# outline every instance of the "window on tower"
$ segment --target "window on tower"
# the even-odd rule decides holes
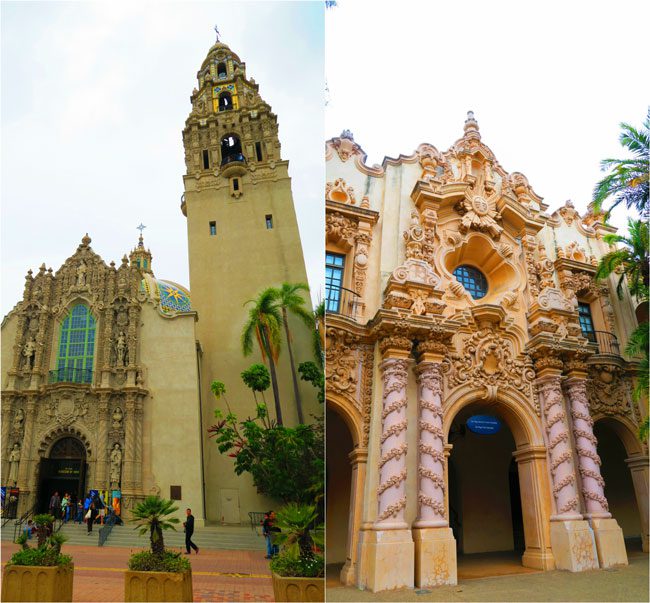
[[[263,160],[262,153],[262,149],[261,142],[257,141],[259,142],[255,142],[255,146],[256,156],[257,161],[261,161]]]
[[[220,93],[219,100],[219,111],[223,111],[232,110],[233,106],[232,101],[232,97],[230,93],[226,91]]]
[[[221,151],[222,157],[221,166],[231,162],[236,161],[244,162],[245,159],[242,153],[242,149],[240,140],[235,134],[231,134],[224,137],[221,141]]]
[[[265,216],[266,226],[267,229],[273,229],[273,219],[271,214],[269,214]]]
[[[214,221],[210,221],[209,224],[209,228],[210,236],[215,236],[217,233],[216,222]]]
[[[202,151],[203,169],[209,169],[210,167],[210,159],[209,152],[208,150],[204,150]]]
[[[225,63],[222,62],[217,65],[217,75],[219,79],[225,79],[227,76],[227,68]]]

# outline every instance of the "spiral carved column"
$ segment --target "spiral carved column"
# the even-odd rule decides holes
[[[134,463],[135,449],[136,427],[135,400],[133,394],[127,394],[125,406],[125,451],[123,467],[122,484],[122,489],[132,495],[134,486]]]
[[[109,445],[108,440],[108,394],[100,394],[98,405],[98,420],[96,478],[98,486],[102,488],[106,488],[110,485],[107,478],[107,450]]]
[[[380,366],[383,382],[383,398],[380,470],[380,477],[378,489],[378,517],[376,522],[383,529],[398,529],[407,527],[404,517],[406,502],[406,480],[407,474],[406,463],[407,445],[406,430],[407,426],[406,413],[407,400],[406,396],[407,372],[408,360],[390,358],[383,361]]]

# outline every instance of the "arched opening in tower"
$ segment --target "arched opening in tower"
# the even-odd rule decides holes
[[[221,164],[222,166],[233,161],[245,161],[242,151],[241,143],[239,137],[233,134],[229,134],[221,140],[221,149],[222,159]]]
[[[227,75],[227,69],[226,64],[222,62],[217,65],[217,75],[219,79],[225,79]]]
[[[219,111],[223,111],[232,110],[233,107],[231,94],[229,92],[225,91],[220,94],[219,99]]]

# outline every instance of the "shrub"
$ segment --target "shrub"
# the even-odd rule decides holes
[[[299,577],[324,577],[324,557],[320,555],[315,555],[309,558],[301,557],[295,558],[285,555],[280,555],[271,560],[270,565],[271,570],[280,576]]]
[[[57,553],[56,549],[51,547],[40,547],[38,548],[28,548],[22,549],[13,554],[7,564],[8,565],[33,566],[68,566],[73,562],[70,556]]]
[[[151,551],[143,551],[132,555],[129,560],[128,565],[129,569],[134,571],[171,572],[182,572],[191,570],[191,565],[188,559],[182,557],[180,553],[177,553],[167,550],[160,555],[152,553]]]

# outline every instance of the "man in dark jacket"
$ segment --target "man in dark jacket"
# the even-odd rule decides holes
[[[191,509],[187,507],[186,511],[187,519],[183,524],[185,533],[185,537],[186,553],[187,555],[191,554],[191,548],[195,550],[196,554],[200,553],[199,552],[199,548],[192,542],[191,537],[193,535],[194,527],[194,518],[191,513]]]
[[[61,501],[58,491],[55,491],[50,500],[49,505],[49,514],[58,519]]]

